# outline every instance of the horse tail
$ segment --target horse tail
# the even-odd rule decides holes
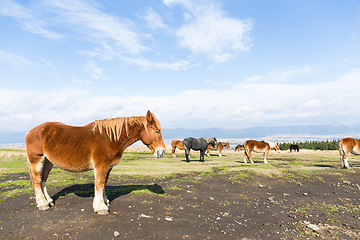
[[[247,141],[244,142],[244,147],[245,153],[247,157],[248,159],[249,157],[249,150],[247,146]]]
[[[339,144],[339,150],[341,159],[345,154],[345,152],[343,148],[342,141],[344,140],[341,139],[338,144]]]
[[[29,171],[30,179],[31,186],[33,189],[34,185],[33,172],[30,161],[27,155],[27,163]]]

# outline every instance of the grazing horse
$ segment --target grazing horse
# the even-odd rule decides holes
[[[45,210],[49,209],[49,205],[53,206],[54,204],[46,189],[46,181],[50,171],[54,165],[64,170],[75,172],[81,172],[89,170],[94,170],[95,180],[95,196],[93,202],[94,211],[102,215],[108,214],[109,201],[105,195],[105,188],[110,172],[114,166],[121,162],[123,153],[127,147],[140,140],[152,151],[157,158],[163,157],[165,150],[165,145],[162,136],[160,123],[152,113],[148,111],[146,116],[115,118],[95,121],[84,126],[78,127],[66,125],[58,122],[46,122],[34,128],[27,133],[25,137],[25,142],[28,160],[29,171],[32,185],[35,191],[37,207],[41,210]]]
[[[244,145],[240,145],[240,144],[236,146],[234,151],[236,152],[237,150],[238,152],[242,149],[244,149]]]
[[[348,163],[348,158],[350,154],[351,153],[356,155],[360,155],[360,139],[348,138],[344,138],[339,141],[339,149],[342,166],[344,168],[350,169],[351,168]]]
[[[280,150],[278,141],[277,143],[276,143],[265,141],[261,141],[249,140],[244,142],[244,150],[245,148],[244,157],[244,163],[247,163],[246,157],[252,163],[254,163],[251,157],[252,153],[252,151],[259,153],[264,153],[264,163],[266,164],[268,163],[267,158],[268,152],[269,154],[270,149],[275,149],[279,154]]]
[[[210,153],[210,149],[217,150],[219,150],[219,157],[221,157],[221,153],[223,149],[223,148],[227,147],[226,148],[230,149],[230,145],[229,142],[217,142],[217,148],[215,149],[212,145],[208,145],[207,150],[207,156],[210,156],[209,151]]]
[[[291,144],[290,147],[290,151],[291,153],[293,149],[295,152],[299,152],[299,146],[295,144],[296,145]]]
[[[212,145],[216,150],[217,146],[217,142],[216,138],[210,137],[201,138],[197,139],[196,138],[188,137],[183,140],[183,144],[185,151],[186,158],[186,162],[190,162],[190,159],[189,154],[191,149],[196,150],[200,150],[200,162],[204,162],[204,158],[205,152],[208,146],[208,145]]]
[[[181,140],[172,140],[171,144],[172,148],[172,157],[176,157],[175,151],[176,149],[177,148],[181,150],[184,150],[183,144]]]

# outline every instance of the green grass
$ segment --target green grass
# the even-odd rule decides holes
[[[185,156],[183,152],[178,153],[176,158],[172,157],[170,152],[166,153],[164,158],[160,159],[154,158],[153,154],[149,151],[141,152],[126,150],[121,163],[114,167],[110,175],[110,180],[116,181],[118,179],[124,182],[147,178],[156,180],[164,177],[173,178],[171,181],[178,182],[190,180],[195,181],[188,173],[206,178],[211,178],[214,174],[229,177],[232,181],[241,183],[245,180],[254,180],[256,183],[256,176],[263,175],[276,178],[280,181],[297,182],[308,180],[312,177],[322,174],[323,170],[330,170],[330,172],[340,171],[344,172],[352,170],[342,170],[338,151],[302,151],[299,153],[282,152],[278,154],[272,151],[268,156],[269,164],[263,164],[263,155],[254,153],[253,156],[254,164],[243,162],[243,152],[237,153],[230,151],[224,151],[222,157],[214,156],[209,157],[205,156],[205,163],[199,162],[199,152],[191,152],[191,163],[185,162]],[[2,191],[0,193],[0,201],[26,192],[31,192],[30,184],[30,180],[18,179],[10,182],[6,180],[10,175],[17,174],[28,177],[28,170],[26,157],[23,149],[14,149],[8,150],[0,149],[4,156],[0,155],[0,186]],[[51,171],[47,184],[53,189],[78,184],[89,184],[94,182],[94,175],[93,171],[81,173],[66,172],[56,167]],[[142,193],[151,191],[151,189],[139,189],[138,185],[135,189],[112,189],[115,191]],[[356,156],[351,155],[349,161],[350,165],[355,165],[359,166],[360,158]]]

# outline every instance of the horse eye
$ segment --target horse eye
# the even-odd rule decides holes
[[[155,133],[159,133],[160,131],[159,130],[155,130]]]

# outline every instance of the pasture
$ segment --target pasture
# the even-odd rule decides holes
[[[199,152],[191,151],[190,163],[186,162],[184,151],[176,150],[176,159],[171,156],[171,149],[167,149],[164,159],[156,159],[146,147],[131,147],[126,150],[121,163],[112,170],[107,187],[106,192],[111,203],[109,216],[101,216],[93,212],[92,205],[94,194],[94,175],[92,171],[81,173],[67,172],[55,167],[50,174],[47,184],[50,196],[55,200],[55,206],[46,211],[39,211],[36,207],[33,191],[30,186],[25,150],[21,149],[0,149],[0,239],[153,239],[316,239],[360,239],[360,203],[360,157],[351,154],[348,161],[352,169],[342,169],[338,151],[316,151],[300,149],[300,152],[283,151],[278,154],[272,149],[268,156],[268,164],[264,164],[262,154],[253,153],[254,164],[244,163],[243,151],[223,150],[222,157],[218,157],[218,151],[210,151],[211,157],[205,156],[205,162],[199,162]],[[311,228],[311,224],[318,226],[315,230]]]

